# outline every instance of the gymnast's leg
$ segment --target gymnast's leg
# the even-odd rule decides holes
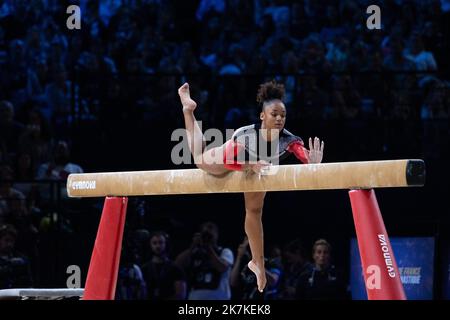
[[[264,199],[266,192],[252,192],[250,193],[244,193],[246,214],[245,219],[245,231],[247,235],[252,255],[252,260],[249,262],[248,266],[252,272],[254,272],[257,278],[258,291],[262,292],[266,285],[266,277],[264,263],[264,243],[263,236],[262,215]]]
[[[221,162],[214,161],[214,159],[223,159],[224,146],[222,146],[205,151],[205,142],[203,134],[194,115],[194,111],[197,106],[196,102],[190,97],[189,84],[185,83],[177,90],[183,107],[183,112],[189,147],[195,163],[197,167],[211,174],[220,175],[230,171],[225,168]]]

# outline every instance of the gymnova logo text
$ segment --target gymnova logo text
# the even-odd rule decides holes
[[[392,278],[396,277],[396,275],[392,260],[390,251],[388,246],[387,243],[385,235],[379,233],[378,238],[381,248],[387,269],[389,276]]]
[[[72,183],[72,189],[77,190],[91,190],[96,189],[96,181],[94,180],[90,181],[77,181]]]

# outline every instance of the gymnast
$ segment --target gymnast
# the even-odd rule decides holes
[[[324,142],[315,137],[314,141],[309,137],[309,151],[304,145],[302,139],[292,134],[284,128],[286,120],[286,108],[283,102],[285,94],[284,85],[271,81],[260,85],[257,95],[257,102],[261,107],[260,118],[262,122],[237,129],[229,140],[219,147],[206,149],[205,139],[194,115],[197,104],[190,96],[189,83],[184,83],[178,90],[182,106],[189,147],[195,163],[197,167],[213,175],[221,176],[231,171],[244,171],[250,174],[264,174],[270,166],[292,153],[303,163],[321,163],[323,155]],[[262,292],[266,285],[266,276],[264,264],[264,244],[262,220],[262,211],[266,192],[244,192],[245,206],[246,213],[245,218],[245,229],[249,242],[252,255],[252,259],[248,264],[249,269],[256,275],[258,291]],[[271,152],[274,148],[276,143],[276,152]],[[248,161],[241,161],[243,157]],[[266,152],[262,152],[264,146]]]

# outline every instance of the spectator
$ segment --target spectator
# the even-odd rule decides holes
[[[143,300],[147,297],[146,285],[141,269],[136,263],[136,259],[133,248],[125,246],[122,250],[121,260],[118,274],[116,294],[115,300]]]
[[[201,0],[196,13],[196,18],[200,21],[202,21],[205,17],[206,16],[212,12],[223,13],[225,12],[225,1],[223,0]]]
[[[406,91],[411,89],[415,84],[415,77],[409,72],[416,70],[416,65],[412,60],[405,56],[404,51],[404,47],[403,40],[399,38],[392,38],[390,41],[390,47],[391,51],[384,61],[384,66],[387,70],[391,71],[398,72],[393,75],[393,88],[397,91],[402,90]]]
[[[63,65],[60,65],[53,69],[53,81],[47,85],[45,91],[45,95],[47,102],[51,107],[54,113],[53,115],[58,122],[62,121],[64,124],[67,120],[71,112],[71,83],[68,79],[67,73]]]
[[[2,67],[2,74],[4,85],[10,94],[9,95],[14,102],[23,103],[26,95],[25,90],[27,86],[29,71],[27,67],[27,62],[25,56],[25,46],[24,42],[20,39],[16,39],[10,42],[6,65]]]
[[[16,229],[11,225],[0,225],[0,289],[21,288],[27,288],[32,287],[33,283],[28,258],[16,251],[15,246],[17,235]]]
[[[8,215],[10,215],[13,208],[13,202],[17,200],[24,200],[25,196],[21,192],[17,190],[12,187],[13,179],[13,172],[11,168],[7,166],[2,166],[4,167],[0,167],[0,223],[5,220]]]
[[[183,251],[176,259],[176,263],[184,269],[188,276],[190,290],[188,296],[188,300],[228,300],[231,298],[230,279],[230,274],[234,259],[232,251],[228,248],[218,246],[219,231],[217,225],[212,222],[207,222],[201,225],[200,232],[195,234],[190,248]]]
[[[279,298],[285,300],[291,300],[295,299],[296,295],[296,287],[300,277],[304,274],[308,272],[312,267],[311,263],[306,259],[303,246],[299,239],[295,239],[286,245],[283,251],[283,261],[284,271],[283,276],[281,280],[281,286]]]
[[[265,7],[263,14],[266,15],[270,15],[275,24],[277,34],[286,34],[289,30],[289,22],[291,14],[290,7],[285,4],[285,1],[281,0],[270,0],[269,5]]]
[[[36,180],[49,180],[62,181],[66,180],[69,174],[74,173],[84,173],[83,169],[77,164],[71,162],[70,151],[67,141],[59,141],[56,145],[51,161],[41,164],[38,168],[36,176]],[[67,191],[65,183],[58,183],[59,189],[53,189],[53,185],[40,185],[40,190],[39,195],[41,200],[46,204],[53,196],[56,200],[60,196],[63,198],[67,198]],[[58,193],[53,194],[53,191],[49,192],[48,187],[50,187]]]
[[[77,164],[70,162],[70,150],[67,142],[62,140],[57,143],[54,151],[53,160],[49,162],[43,164],[39,166],[36,177],[37,179],[62,180],[67,179],[68,175],[72,173],[83,173],[83,169]]]
[[[281,276],[281,264],[275,259],[265,259],[265,266],[267,282],[267,286],[262,295],[257,289],[256,275],[249,269],[247,265],[251,258],[248,246],[248,240],[246,237],[243,242],[239,246],[237,252],[236,260],[231,272],[231,278],[230,282],[233,290],[233,299],[246,300],[272,300],[277,296],[280,276]]]
[[[303,300],[340,300],[348,298],[347,292],[341,276],[336,270],[335,266],[331,264],[331,246],[325,239],[319,239],[314,243],[312,253],[314,264],[313,268],[302,274],[298,280],[296,291],[296,298]]]
[[[24,130],[24,126],[20,123],[14,120],[15,112],[14,107],[12,103],[8,101],[0,101],[0,146],[3,145],[8,153],[17,153],[18,138]]]
[[[426,84],[425,97],[423,104],[421,107],[421,118],[425,120],[432,119],[449,119],[449,107],[446,103],[446,99],[449,99],[446,96],[446,89],[448,97],[448,92],[449,86],[436,79],[429,79]]]
[[[27,112],[27,118],[25,124],[26,125],[25,129],[18,139],[18,151],[31,154],[33,165],[38,166],[50,159],[51,145],[51,137],[49,125],[39,110],[34,108]],[[33,170],[37,170],[36,166]]]
[[[34,224],[36,216],[33,216],[34,210],[29,209],[26,204],[26,198],[15,197],[10,199],[10,209],[5,219],[7,223],[12,225],[16,228],[18,235],[16,238],[16,248],[23,254],[30,258],[30,265],[34,267],[34,262],[37,261],[38,253],[38,230]]]
[[[36,199],[36,185],[32,182],[35,177],[34,167],[30,153],[22,152],[17,155],[16,159],[15,180],[13,187],[24,194],[28,200],[30,204],[34,203]]]
[[[350,76],[336,76],[333,80],[333,97],[331,101],[333,102],[334,112],[338,112],[340,118],[347,119],[354,119],[358,118],[361,112],[361,98],[359,93],[356,89]]]
[[[410,46],[406,53],[406,57],[412,61],[414,61],[416,65],[416,69],[420,71],[437,71],[437,65],[436,61],[432,52],[425,50],[422,38],[420,34],[415,33],[411,37],[410,42]]]
[[[185,276],[183,272],[168,256],[168,237],[165,232],[157,231],[150,236],[149,245],[151,253],[151,259],[144,264],[142,268],[144,279],[147,285],[148,300],[184,300],[187,296],[187,286]]]

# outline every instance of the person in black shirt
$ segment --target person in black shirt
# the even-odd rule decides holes
[[[167,249],[168,235],[161,231],[159,231],[152,234],[149,241],[152,255],[150,260],[143,264],[142,269],[144,279],[147,285],[148,299],[151,300],[182,300],[186,299],[186,281],[184,273],[168,256]]]
[[[312,269],[300,276],[297,286],[296,294],[296,298],[302,300],[340,300],[348,298],[345,285],[342,280],[342,276],[337,271],[334,265],[331,264],[331,246],[325,239],[318,239],[313,246],[313,255],[314,265]]]
[[[283,265],[283,275],[280,282],[280,290],[278,298],[284,300],[294,300],[296,297],[296,287],[299,280],[302,275],[309,272],[313,266],[306,257],[305,251],[301,239],[296,239],[291,241],[284,246],[282,259]]]
[[[0,225],[0,289],[23,288],[32,287],[33,282],[29,260],[27,257],[16,251],[15,245],[18,234],[16,228],[11,225]]]
[[[231,250],[218,244],[219,234],[218,226],[213,222],[209,221],[204,223],[200,226],[200,232],[195,233],[189,248],[181,252],[175,260],[175,263],[183,269],[187,276],[189,289],[188,300],[229,300],[231,297],[231,292],[229,280],[232,266],[234,262],[234,256]]]
[[[248,240],[246,237],[243,242],[238,247],[236,260],[231,273],[231,279],[230,283],[232,288],[233,299],[252,300],[273,300],[277,295],[282,268],[279,259],[265,259],[266,277],[268,281],[267,286],[267,290],[263,293],[258,292],[256,285],[256,279],[255,275],[248,267],[247,263],[250,261],[251,257],[248,246]]]

